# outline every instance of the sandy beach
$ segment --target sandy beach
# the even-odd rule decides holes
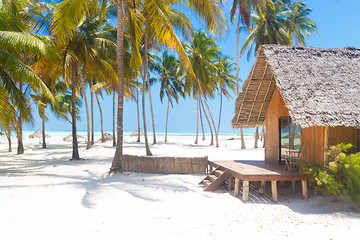
[[[109,177],[105,174],[110,168],[115,149],[108,142],[104,144],[98,143],[90,150],[85,150],[85,144],[80,142],[80,156],[85,160],[79,161],[69,161],[71,154],[71,144],[53,139],[49,139],[48,149],[42,149],[40,144],[35,140],[27,140],[24,155],[16,155],[16,147],[8,154],[6,141],[0,141],[0,227],[1,239],[246,239],[357,239],[360,233],[360,214],[356,207],[344,198],[336,202],[315,194],[310,190],[309,200],[301,200],[301,190],[294,194],[280,191],[278,204],[273,203],[266,194],[259,198],[251,198],[249,202],[244,203],[240,196],[234,197],[232,192],[222,188],[214,192],[203,192],[198,183],[205,175],[164,175],[133,173],[126,173]],[[168,143],[164,143],[162,137],[157,138],[160,143],[150,148],[155,156],[208,156],[210,160],[262,160],[264,156],[264,148],[254,149],[252,137],[246,139],[248,150],[239,150],[240,140],[227,140],[229,136],[220,136],[220,148],[209,147],[209,138],[198,145],[193,144],[194,136],[171,136]],[[144,143],[137,143],[135,138],[125,137],[124,154],[145,155]]]

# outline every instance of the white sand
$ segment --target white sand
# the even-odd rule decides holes
[[[53,140],[48,149],[43,150],[37,142],[27,142],[25,155],[7,153],[7,145],[4,140],[0,145],[0,239],[191,239],[350,239],[359,239],[360,231],[360,215],[352,204],[344,199],[337,202],[310,194],[309,200],[302,200],[300,190],[295,194],[282,194],[280,189],[279,203],[274,204],[265,196],[246,203],[242,202],[241,197],[233,197],[232,193],[224,189],[205,193],[197,184],[205,176],[179,175],[164,175],[129,173],[107,177],[102,175],[109,170],[114,151],[110,143],[103,144],[97,143],[93,149],[87,151],[84,144],[80,144],[80,154],[84,161],[67,161],[71,156],[71,145],[67,143],[58,144]],[[197,146],[193,145],[194,137],[177,137],[171,136],[168,143],[161,142],[151,148],[155,156],[209,156],[210,160],[219,160],[242,159],[259,160],[263,159],[263,149],[255,149],[239,150],[240,141],[227,141],[222,137],[218,148],[208,146],[209,141],[202,142]],[[126,154],[145,154],[143,144],[134,143],[135,139],[127,138],[124,148]],[[253,146],[251,138],[246,145]]]

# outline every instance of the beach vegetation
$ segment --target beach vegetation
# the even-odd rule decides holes
[[[360,204],[360,152],[350,154],[346,154],[353,148],[352,144],[341,143],[337,145],[329,147],[327,154],[328,157],[323,166],[313,162],[306,162],[300,165],[300,171],[308,175],[310,184],[314,186],[315,193],[320,192],[327,196],[334,196],[335,199],[341,195],[346,195],[359,204]]]

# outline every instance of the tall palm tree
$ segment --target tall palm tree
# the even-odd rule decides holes
[[[216,62],[217,71],[217,75],[219,84],[220,100],[220,104],[219,119],[218,124],[217,131],[219,134],[222,109],[222,97],[223,95],[228,98],[231,98],[231,95],[227,89],[228,86],[232,91],[235,91],[235,87],[234,82],[235,76],[231,74],[235,69],[235,63],[233,63],[231,58],[226,56],[219,56]]]
[[[32,117],[28,101],[24,96],[22,91],[30,88],[37,92],[41,92],[53,101],[50,91],[42,81],[28,65],[32,61],[34,57],[49,57],[53,53],[48,37],[39,35],[32,33],[37,29],[38,23],[34,15],[41,15],[41,8],[38,4],[23,0],[14,1],[4,0],[0,6],[0,61],[2,64],[0,66],[0,94],[1,98],[0,103],[0,109],[1,115],[0,126],[5,129],[9,129],[13,128],[17,133],[18,141],[18,155],[24,152],[22,141],[22,120],[31,121]],[[23,88],[24,83],[28,86]],[[19,114],[16,118],[16,112]]]
[[[255,53],[259,46],[263,44],[272,44],[291,45],[291,40],[289,37],[289,30],[291,23],[287,17],[288,11],[287,5],[283,2],[287,0],[274,0],[274,7],[267,6],[262,10],[261,14],[251,14],[251,26],[247,27],[246,30],[249,34],[240,52],[241,55],[248,48],[248,57],[255,46]]]
[[[241,54],[248,48],[248,56],[249,56],[255,44],[255,53],[261,44],[273,44],[290,45],[294,42],[292,38],[295,38],[295,43],[303,45],[306,43],[306,36],[313,32],[317,33],[317,29],[316,25],[308,16],[312,10],[305,7],[305,2],[293,2],[290,0],[273,0],[273,7],[268,5],[264,7],[256,13],[251,15],[251,26],[244,26],[249,34],[241,50]],[[259,137],[258,128],[256,126],[254,137],[255,135],[255,140],[254,147],[257,148],[258,146],[257,142]]]
[[[70,84],[72,91],[72,123],[73,149],[72,160],[80,160],[78,149],[76,127],[76,94],[79,86],[78,75],[79,74],[83,91],[84,93],[84,81],[82,71],[89,69],[97,69],[101,72],[105,66],[107,69],[106,62],[102,60],[99,52],[105,48],[115,49],[115,43],[109,39],[110,34],[104,33],[105,28],[102,28],[102,20],[99,16],[99,11],[100,7],[99,2],[95,1],[76,0],[65,0],[54,6],[52,31],[56,39],[58,45],[62,52],[62,60],[65,67],[65,78]],[[90,139],[90,128],[88,123],[88,143],[87,147],[91,148]],[[89,115],[87,110],[87,119],[89,124]],[[86,102],[86,94],[83,93]]]
[[[312,9],[306,7],[305,1],[295,2],[288,0],[284,2],[286,2],[288,7],[288,15],[287,17],[290,21],[290,25],[288,31],[288,35],[291,42],[294,38],[296,44],[305,45],[306,43],[306,37],[312,33],[318,33],[316,25],[313,20],[307,16],[312,12]]]
[[[182,44],[176,34],[175,28],[185,29],[183,24],[182,26],[179,21],[169,21],[170,17],[176,15],[185,19],[186,16],[177,10],[172,11],[167,7],[177,3],[187,5],[196,12],[200,18],[204,20],[208,29],[213,33],[219,32],[223,32],[225,24],[225,20],[217,0],[169,0],[167,1],[146,1],[143,6],[151,16],[146,25],[147,30],[144,32],[153,34],[153,39],[157,39],[159,43],[177,51],[181,60],[184,62],[189,71],[193,74],[190,63]],[[134,16],[129,18],[125,30],[132,32],[132,55],[131,62],[135,69],[139,69],[138,64],[142,65],[141,57],[139,51],[144,31],[142,31],[145,17],[141,18],[134,14],[138,12],[140,1],[132,1],[127,5],[128,1],[118,0],[118,22],[117,26],[118,32],[118,42],[117,46],[118,62],[119,85],[123,85],[123,55],[124,19],[125,15],[124,11],[126,5],[126,16]],[[122,144],[118,145],[115,154],[110,172],[115,172],[121,169]],[[119,86],[118,107],[120,114],[118,110],[118,138],[122,133],[122,126],[123,92]],[[148,54],[143,55],[147,57]],[[122,136],[120,142],[122,142]]]
[[[183,90],[183,82],[181,81],[181,77],[183,74],[181,70],[180,63],[174,56],[169,55],[167,51],[164,51],[160,60],[155,64],[154,71],[158,73],[158,77],[156,78],[150,79],[150,81],[158,80],[161,86],[160,89],[160,99],[162,103],[165,95],[168,98],[167,105],[166,123],[165,130],[165,142],[167,142],[167,129],[168,125],[169,105],[173,106],[173,98],[178,104],[179,97],[179,93],[181,97],[185,97]]]
[[[117,61],[118,83],[117,93],[118,93],[117,130],[117,145],[110,172],[114,173],[122,169],[121,158],[123,154],[123,112],[124,90],[124,82],[123,55],[124,47],[123,49],[124,31],[123,33],[124,25],[124,0],[117,0],[117,15],[118,13],[117,20]]]
[[[239,92],[239,37],[241,29],[240,22],[241,22],[246,25],[244,26],[249,26],[250,24],[250,14],[252,9],[256,8],[260,9],[264,7],[265,4],[271,5],[272,4],[271,0],[233,0],[232,6],[230,12],[230,20],[232,24],[233,22],[237,15],[238,15],[237,27],[236,34],[237,37],[236,42],[236,96],[238,96]],[[244,129],[240,128],[241,140],[241,148],[244,149],[246,148],[244,139],[243,130]]]
[[[215,59],[219,56],[220,52],[220,47],[216,43],[215,38],[207,36],[205,32],[200,31],[195,34],[193,39],[190,45],[186,46],[195,76],[195,77],[190,75],[186,76],[186,80],[185,87],[188,94],[192,91],[195,98],[206,106],[207,113],[211,120],[215,134],[216,141],[216,145],[218,148],[218,136],[213,118],[209,107],[206,101],[206,97],[212,97],[215,89],[216,89],[216,70]],[[206,113],[204,108],[203,110],[206,117]]]

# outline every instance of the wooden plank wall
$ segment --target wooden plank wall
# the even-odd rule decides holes
[[[315,126],[313,127],[303,128],[301,133],[302,137],[301,143],[305,148],[304,160],[314,162],[320,164],[324,164],[324,151],[327,151],[328,146],[336,145],[342,142],[353,144],[355,147],[359,145],[356,128],[340,126],[338,127],[328,127],[328,145],[325,146],[325,126]],[[278,163],[279,157],[279,118],[289,116],[288,110],[278,89],[276,89],[269,104],[269,106],[266,115],[265,124],[266,128],[265,145],[265,160],[274,163]],[[351,152],[360,151],[360,149],[353,148]]]
[[[304,161],[308,161],[315,162],[319,164],[323,164],[324,158],[324,138],[325,136],[324,131],[325,127],[321,126],[317,126],[313,127],[303,128],[301,132],[301,146],[305,146]]]
[[[288,110],[280,93],[278,89],[276,88],[268,107],[266,115],[265,124],[266,129],[265,142],[265,160],[274,163],[278,163],[279,159],[279,117],[285,117],[289,116]]]
[[[123,164],[123,170],[131,172],[151,173],[166,174],[206,174],[206,172],[208,161],[208,157],[197,157],[193,158],[183,157],[154,157],[142,156],[124,155],[122,160]]]

